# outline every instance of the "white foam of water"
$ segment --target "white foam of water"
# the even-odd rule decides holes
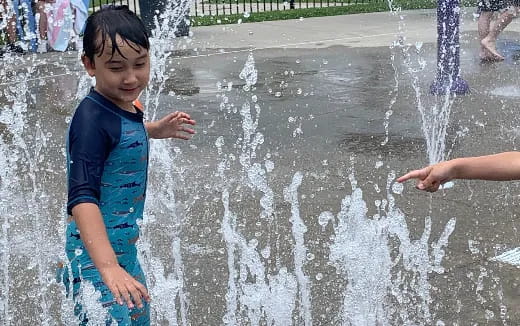
[[[82,306],[85,310],[89,325],[102,325],[106,323],[106,319],[109,315],[108,310],[101,305],[99,300],[101,299],[101,292],[95,290],[95,289],[91,282],[87,281],[83,281],[82,285],[78,299]],[[116,321],[112,320],[114,322]]]
[[[300,216],[298,196],[298,189],[301,184],[303,177],[301,172],[296,172],[293,177],[291,185],[284,189],[284,199],[291,204],[291,216],[290,221],[292,225],[292,233],[295,240],[294,255],[295,271],[298,282],[299,295],[298,300],[300,304],[299,315],[299,324],[308,325],[312,325],[311,313],[310,290],[310,284],[309,277],[305,275],[303,269],[307,254],[307,251],[304,240],[304,235],[307,231],[307,227],[305,226],[304,222]]]
[[[395,200],[390,190],[395,176],[392,172],[387,179],[387,206],[382,204],[377,217],[369,218],[367,215],[368,209],[363,197],[362,190],[358,187],[354,176],[350,175],[352,193],[343,199],[340,210],[336,217],[335,240],[330,249],[330,259],[344,275],[348,282],[344,295],[343,314],[343,323],[350,325],[390,325],[390,321],[399,318],[399,322],[404,325],[422,323],[431,323],[431,315],[429,305],[431,303],[430,288],[428,277],[431,272],[442,273],[443,269],[441,265],[448,239],[455,227],[455,219],[451,219],[447,224],[437,242],[429,243],[431,231],[431,219],[427,216],[422,237],[418,240],[411,239],[404,214],[395,205]],[[399,308],[393,317],[391,310],[385,305],[395,299]],[[392,260],[392,251],[391,246],[397,239],[399,244],[397,258]],[[410,307],[404,302],[419,302],[418,306]],[[411,273],[402,273],[403,269]],[[434,248],[430,254],[429,247]]]
[[[4,91],[4,95],[9,105],[2,109],[1,119],[6,127],[0,142],[2,154],[5,158],[4,164],[8,163],[1,177],[1,198],[7,202],[2,202],[2,207],[7,207],[3,215],[2,232],[0,239],[6,245],[1,248],[2,290],[6,297],[0,297],[1,315],[6,315],[6,323],[10,324],[11,314],[9,303],[10,287],[16,288],[21,285],[12,283],[10,279],[11,272],[9,263],[12,258],[19,260],[23,257],[22,263],[16,263],[18,268],[30,270],[35,279],[31,286],[23,289],[33,294],[26,302],[38,307],[38,315],[33,317],[41,325],[49,325],[55,323],[50,314],[50,301],[45,299],[49,289],[49,276],[53,274],[51,270],[55,265],[53,261],[56,255],[31,254],[35,252],[56,252],[56,241],[52,234],[44,234],[42,230],[53,229],[53,220],[49,208],[50,203],[49,198],[42,186],[40,167],[40,160],[45,153],[49,137],[53,135],[44,133],[39,121],[28,129],[27,95],[29,90],[27,80],[33,69],[27,69],[27,72],[20,72],[12,79],[12,83]],[[12,256],[12,246],[8,233],[13,233],[19,226],[26,223],[25,216],[38,216],[26,226],[24,235],[31,240],[31,249],[20,255]],[[4,58],[7,70],[12,68],[10,60],[15,59]],[[31,146],[31,140],[35,140],[35,144]],[[23,213],[19,216],[21,206]],[[7,142],[4,137],[11,138]],[[13,307],[16,311],[21,307]]]
[[[490,91],[490,94],[497,96],[504,97],[516,98],[520,97],[520,88],[516,86],[512,85],[508,86],[498,87]]]
[[[500,262],[520,267],[520,247],[519,247],[512,249],[505,252],[497,256],[491,258],[488,260]]]
[[[230,185],[225,175],[232,153],[227,154],[223,152],[224,138],[219,138],[215,143],[219,155],[223,157],[218,170],[225,186],[222,191],[222,202],[225,209],[222,224],[222,234],[226,244],[229,276],[226,298],[226,313],[222,321],[227,325],[241,325],[245,323],[260,325],[263,319],[270,325],[291,325],[297,300],[300,323],[306,325],[312,324],[311,315],[309,281],[303,270],[307,250],[305,247],[303,235],[306,229],[299,215],[297,190],[302,178],[301,174],[296,174],[292,184],[285,190],[286,200],[291,203],[291,214],[292,232],[296,243],[294,249],[295,272],[296,276],[289,272],[286,267],[281,266],[275,274],[267,274],[264,260],[270,257],[270,247],[259,250],[257,239],[247,240],[237,229],[237,217],[243,218],[232,211],[230,207],[230,193],[228,189]],[[260,113],[260,106],[256,103],[254,119],[250,102],[246,100],[240,111],[242,122],[243,135],[239,140],[241,151],[239,155],[239,162],[244,173],[247,177],[243,179],[251,190],[261,192],[260,205],[262,209],[259,218],[264,219],[268,217],[269,228],[275,227],[276,220],[274,214],[274,194],[268,182],[268,174],[274,167],[274,163],[267,159],[264,166],[257,162],[256,148],[263,143],[263,135],[256,131]],[[251,91],[256,82],[256,70],[252,54],[250,54],[240,75],[246,82],[244,90]],[[228,106],[227,101],[221,108]],[[226,97],[221,97],[224,102]]]
[[[165,318],[172,325],[188,325],[188,296],[185,288],[184,269],[179,237],[181,233],[182,218],[179,213],[175,196],[175,191],[178,184],[184,180],[176,180],[184,174],[171,172],[177,168],[175,160],[176,156],[168,149],[168,143],[163,141],[152,141],[150,153],[150,174],[145,218],[141,224],[141,236],[138,244],[139,252],[143,254],[139,257],[148,280],[148,288],[154,299],[151,303],[152,311],[156,317]],[[164,266],[167,262],[161,261],[153,247],[155,237],[154,233],[157,228],[161,229],[163,233],[171,242],[171,256],[173,260],[173,272],[167,271]],[[164,225],[170,226],[166,229]]]
[[[154,298],[151,305],[153,316],[152,320],[166,319],[170,325],[188,325],[189,302],[184,279],[184,267],[180,243],[181,229],[183,219],[177,206],[175,195],[177,185],[183,184],[183,175],[175,162],[176,156],[171,150],[167,141],[151,141],[149,179],[145,217],[141,226],[141,239],[138,245],[140,249],[140,259],[148,281],[149,290]],[[159,17],[155,17],[155,28],[152,32],[150,53],[151,67],[149,84],[144,95],[144,101],[147,116],[152,120],[162,117],[157,117],[160,96],[169,77],[167,66],[169,57],[171,53],[177,27],[185,18],[191,1],[167,1],[163,12],[159,13]],[[166,230],[162,228],[164,233],[171,241],[171,256],[173,260],[173,271],[167,271],[164,267],[166,263],[159,258],[152,249],[154,237],[154,230],[162,225],[172,226]]]

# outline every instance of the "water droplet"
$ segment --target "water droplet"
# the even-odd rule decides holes
[[[257,96],[258,95],[252,95],[251,100],[252,98],[252,101],[256,103],[258,99]]]
[[[315,255],[309,252],[308,254],[307,252],[307,260],[311,261],[312,260],[315,258]]]
[[[316,280],[320,281],[323,277],[323,274],[321,273],[317,273],[315,277],[316,279]]]
[[[304,19],[305,18],[301,17],[300,16],[299,21],[303,21]]]
[[[324,59],[323,59],[322,63],[325,65],[329,64],[328,63],[328,60]]]
[[[278,92],[275,93],[275,97],[281,97],[282,95],[282,93],[278,91]]]
[[[395,182],[394,184],[393,182],[392,188],[392,192],[396,194],[401,194],[403,190],[404,186],[402,183]]]
[[[258,244],[258,240],[256,239],[251,239],[249,242],[249,246],[255,248],[256,248]]]
[[[265,247],[265,248],[261,250],[261,254],[264,259],[266,259],[270,257],[270,247],[269,246]]]
[[[274,162],[270,161],[271,160],[266,160],[265,163],[266,170],[267,172],[271,172],[274,168]]]
[[[297,94],[300,95],[301,95],[303,91],[301,90],[303,89],[299,88],[297,90]]]
[[[83,252],[83,250],[78,248],[79,249],[75,249],[75,252],[74,250],[76,256],[80,256]]]
[[[238,19],[237,24],[241,24],[242,23],[242,19]]]
[[[318,218],[318,222],[323,229],[329,222],[329,221],[334,219],[334,215],[329,211],[325,211],[320,214]]]
[[[243,16],[246,18],[249,18],[250,17],[250,13],[248,12],[244,12]]]

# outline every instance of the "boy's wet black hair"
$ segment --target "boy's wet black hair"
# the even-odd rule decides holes
[[[133,49],[137,52],[140,50],[134,45],[137,45],[147,50],[150,48],[149,37],[145,27],[140,18],[126,6],[121,6],[109,5],[94,13],[87,19],[83,37],[83,47],[84,55],[93,63],[95,55],[101,56],[105,49],[105,41],[110,38],[112,45],[112,56],[117,52],[124,58],[116,41],[116,34]]]

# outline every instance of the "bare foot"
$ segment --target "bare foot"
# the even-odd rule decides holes
[[[481,60],[490,61],[500,61],[504,60],[504,58],[496,49],[496,42],[492,41],[487,37],[481,40],[481,47],[482,47],[484,51],[481,50]]]
[[[481,60],[485,60],[488,56],[489,57],[493,55],[488,51],[487,51],[485,47],[481,46],[480,49],[479,53],[479,57]]]

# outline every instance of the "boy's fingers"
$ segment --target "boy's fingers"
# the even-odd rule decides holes
[[[195,121],[188,118],[179,118],[179,122],[182,124],[186,124],[195,125]]]
[[[133,287],[133,288],[130,292],[133,299],[133,301],[138,308],[142,308],[143,307],[141,299],[141,292],[136,288],[138,287]]]
[[[188,140],[191,138],[187,136],[182,134],[179,134],[174,137],[180,139],[184,140]]]
[[[120,293],[119,289],[115,286],[111,285],[113,286],[109,286],[109,289],[112,293],[114,297],[114,299],[118,304],[122,305],[123,303],[121,299]]]
[[[195,134],[195,130],[194,130],[190,128],[182,128],[181,132],[182,131],[190,134]]]
[[[133,304],[129,293],[128,290],[124,289],[126,290],[122,292],[122,296],[125,301],[126,301],[128,308],[132,309],[133,308]]]
[[[140,292],[142,297],[147,301],[151,300],[150,299],[148,292],[145,286],[139,282],[137,280],[136,282],[136,287],[139,292]]]
[[[177,111],[175,112],[170,113],[163,118],[164,119],[170,122],[174,121],[178,116],[178,112]]]

